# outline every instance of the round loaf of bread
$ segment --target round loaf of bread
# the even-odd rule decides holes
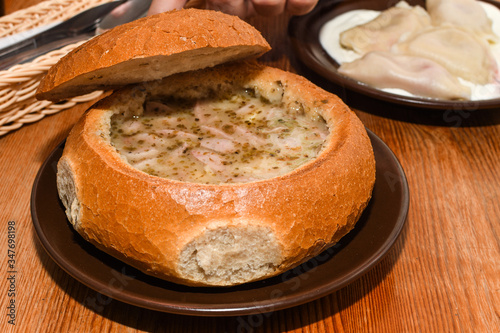
[[[375,163],[370,141],[362,123],[339,98],[315,86],[300,76],[269,67],[245,63],[237,65],[226,65],[168,77],[161,82],[149,83],[117,91],[88,111],[70,133],[58,169],[58,189],[71,223],[82,236],[102,250],[147,273],[169,281],[190,285],[230,286],[273,276],[299,265],[334,244],[353,228],[370,199],[375,177]],[[318,156],[288,173],[267,179],[240,183],[201,184],[157,177],[134,168],[111,143],[111,120],[113,116],[129,112],[140,117],[148,100],[167,97],[176,99],[191,98],[202,99],[213,95],[215,86],[222,97],[231,91],[251,90],[277,105],[299,105],[307,116],[324,118],[330,131]],[[282,91],[276,95],[277,82]]]
[[[171,282],[194,286],[232,286],[278,275],[314,257],[352,230],[370,199],[375,180],[375,162],[370,140],[360,120],[338,97],[319,88],[301,76],[259,64],[254,60],[241,60],[264,53],[270,47],[256,30],[236,17],[208,11],[189,9],[152,16],[111,30],[74,50],[51,69],[39,88],[37,97],[58,100],[97,89],[115,88],[126,84],[88,110],[71,131],[58,165],[57,180],[58,191],[69,221],[77,232],[98,248],[146,273]],[[137,162],[133,157],[141,154],[146,158]],[[183,178],[176,172],[183,167]]]

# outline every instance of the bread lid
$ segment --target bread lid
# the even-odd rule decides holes
[[[92,39],[76,48],[61,59],[57,64],[50,68],[46,76],[41,81],[35,97],[40,100],[46,99],[56,102],[95,91],[113,89],[129,84],[157,80],[178,73],[210,67],[223,63],[259,56],[270,50],[269,44],[255,28],[237,17],[219,12],[199,9],[182,9],[146,17],[114,28]]]

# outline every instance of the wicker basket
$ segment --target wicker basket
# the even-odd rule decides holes
[[[38,84],[49,68],[68,52],[81,43],[76,43],[51,52],[37,58],[31,62],[14,66],[4,71],[0,71],[0,137],[29,123],[36,122],[44,117],[72,107],[77,104],[92,100],[100,96],[103,92],[97,92],[71,99],[63,103],[54,104],[48,101],[37,101],[34,97]],[[0,38],[58,21],[62,21],[71,17],[81,11],[112,0],[48,0],[31,7],[0,18]]]

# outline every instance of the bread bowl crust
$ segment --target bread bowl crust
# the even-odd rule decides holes
[[[255,279],[261,279],[276,275],[300,264],[334,244],[353,228],[370,199],[375,179],[375,163],[372,148],[364,126],[352,111],[336,96],[325,91],[299,76],[281,70],[252,63],[224,65],[191,73],[177,74],[159,83],[124,89],[103,100],[86,113],[70,133],[58,169],[58,186],[71,223],[82,236],[102,250],[147,273],[172,282],[195,286],[215,285],[206,281],[192,279],[182,275],[178,266],[181,250],[191,241],[206,231],[224,227],[245,228],[255,226],[271,230],[281,251],[281,262],[273,271]],[[177,87],[202,81],[207,82],[248,82],[264,90],[273,82],[280,81],[287,91],[303,103],[323,116],[331,128],[327,145],[318,157],[288,174],[270,179],[250,183],[211,185],[181,182],[152,176],[137,170],[126,163],[109,143],[109,124],[103,121],[117,102],[127,94],[146,89],[154,90],[162,86]],[[72,198],[68,199],[63,188],[68,181],[68,174],[78,201],[76,209]],[[231,285],[237,283],[225,282],[216,285]]]
[[[114,28],[86,42],[62,58],[55,66],[51,67],[47,74],[41,81],[37,89],[36,98],[40,100],[50,100],[56,102],[102,89],[113,89],[129,84],[156,80],[180,72],[214,66],[218,64],[259,56],[270,50],[269,44],[255,28],[237,17],[220,12],[190,8],[192,9],[176,10],[146,17]]]

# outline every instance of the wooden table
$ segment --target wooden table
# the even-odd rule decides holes
[[[40,245],[33,228],[30,212],[30,192],[36,173],[49,154],[67,134],[84,110],[83,106],[51,116],[0,138],[0,219],[1,225],[0,244],[2,248],[0,290],[0,332],[239,332],[245,327],[257,332],[500,332],[500,110],[462,112],[451,117],[443,112],[416,110],[365,99],[353,94],[345,95],[303,68],[294,60],[286,34],[287,17],[252,21],[273,46],[273,51],[261,60],[268,64],[302,74],[325,88],[341,94],[369,129],[385,141],[399,159],[406,173],[410,190],[410,210],[404,230],[393,248],[384,259],[363,277],[340,290],[320,299],[302,305],[268,314],[236,317],[192,317],[151,311],[109,299],[101,308],[88,307],[88,299],[97,299],[101,295],[72,278],[55,264]],[[8,322],[9,282],[7,273],[8,223],[15,224],[16,255],[15,294],[16,308],[16,330]],[[6,1],[6,13],[35,1]]]

